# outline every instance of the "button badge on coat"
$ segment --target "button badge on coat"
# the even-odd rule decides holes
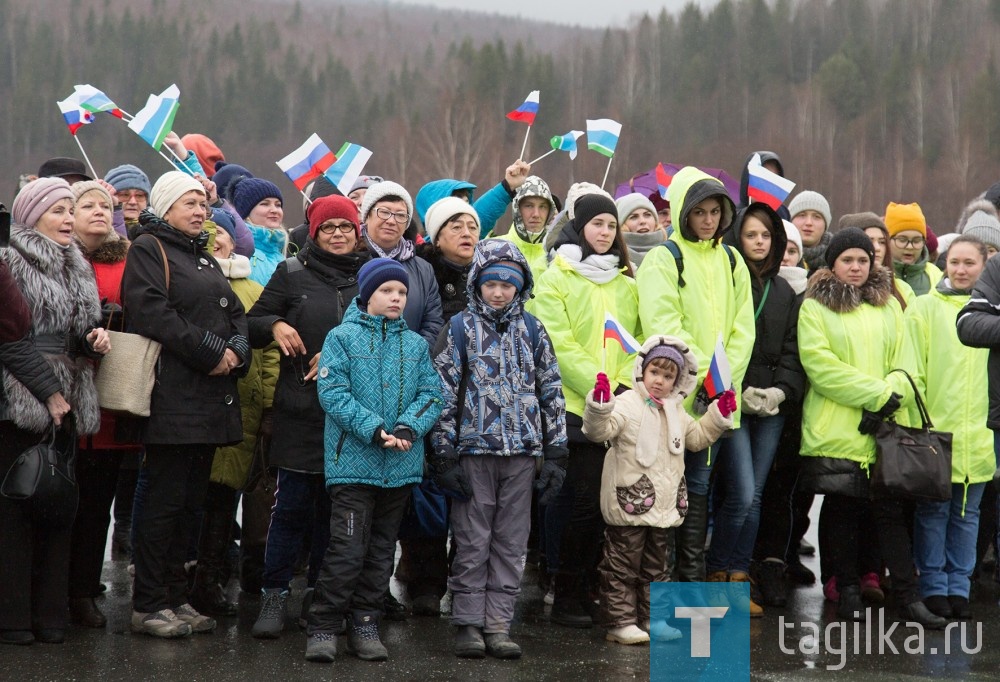
[[[319,374],[320,378],[327,378],[329,374],[329,371],[327,367],[323,367],[319,370]]]
[[[232,395],[227,394],[224,398],[224,404],[229,405],[233,404],[234,399]]]
[[[225,308],[229,305],[228,300],[226,297],[222,297],[221,299],[220,297],[219,303],[222,308]]]

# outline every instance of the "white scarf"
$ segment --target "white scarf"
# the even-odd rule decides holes
[[[611,253],[600,255],[594,254],[583,260],[581,247],[574,244],[564,244],[558,248],[557,252],[582,276],[596,284],[603,284],[611,281],[620,274],[619,265],[619,257]]]
[[[808,282],[808,273],[805,269],[795,266],[781,266],[779,272],[779,276],[786,280],[791,286],[795,294],[800,294],[806,290]]]
[[[252,269],[248,258],[239,254],[232,253],[229,258],[224,259],[216,258],[222,272],[228,280],[249,278]]]

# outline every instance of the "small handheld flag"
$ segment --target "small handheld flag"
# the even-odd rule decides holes
[[[78,130],[83,126],[89,124],[93,121],[93,114],[80,106],[79,99],[76,92],[64,100],[56,102],[62,114],[71,134],[75,136]]]
[[[578,138],[584,135],[584,131],[573,130],[561,136],[551,137],[550,144],[553,150],[563,151],[568,152],[571,160],[573,160],[577,157],[578,151],[577,142]]]
[[[609,313],[605,312],[604,335],[604,347],[609,339],[618,342],[625,353],[629,354],[638,352],[642,345]]]
[[[536,90],[531,92],[523,103],[514,110],[508,113],[506,117],[511,120],[525,123],[529,126],[533,125],[536,116],[539,108],[539,99],[540,91]]]
[[[667,192],[673,178],[673,176],[666,168],[661,161],[657,166],[655,172],[657,185],[660,195],[663,199],[667,199]]]
[[[81,108],[94,114],[104,112],[108,113],[118,118],[123,118],[124,113],[106,94],[90,85],[87,84],[83,85],[75,85],[75,94],[78,98],[79,104]]]
[[[350,192],[352,186],[362,172],[367,162],[372,155],[371,151],[359,145],[348,142],[345,142],[336,155],[334,163],[324,172],[324,176],[345,196]]]
[[[322,175],[335,161],[336,157],[315,132],[297,149],[290,154],[276,162],[278,166],[301,192],[305,187],[311,182]]]
[[[588,148],[610,158],[614,156],[615,151],[621,132],[622,124],[610,119],[587,119],[586,123],[588,142]]]
[[[747,192],[749,200],[763,202],[775,210],[779,208],[795,186],[795,183],[763,167],[759,154],[755,154],[748,165],[748,183]]]
[[[732,387],[732,375],[728,359],[723,342],[721,333],[719,333],[717,343],[703,385],[709,400],[713,400],[721,394]]]
[[[175,84],[173,84],[159,95],[150,95],[145,106],[135,114],[132,120],[128,123],[128,127],[134,131],[156,151],[160,151],[166,136],[172,129],[173,124],[179,105],[179,90]]]

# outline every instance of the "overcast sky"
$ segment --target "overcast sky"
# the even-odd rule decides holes
[[[624,26],[633,16],[648,12],[655,17],[665,6],[670,12],[677,13],[691,0],[493,0],[395,0],[403,4],[420,5],[431,5],[441,8],[453,8],[471,11],[480,11],[589,27]],[[712,6],[717,0],[696,0],[701,6]]]

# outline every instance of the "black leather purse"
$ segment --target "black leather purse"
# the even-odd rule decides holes
[[[33,515],[41,520],[59,515],[69,501],[75,507],[76,486],[73,462],[73,438],[70,439],[69,452],[63,454],[56,445],[56,428],[53,424],[49,437],[21,453],[14,461],[0,485],[0,494],[9,499],[31,501]]]

